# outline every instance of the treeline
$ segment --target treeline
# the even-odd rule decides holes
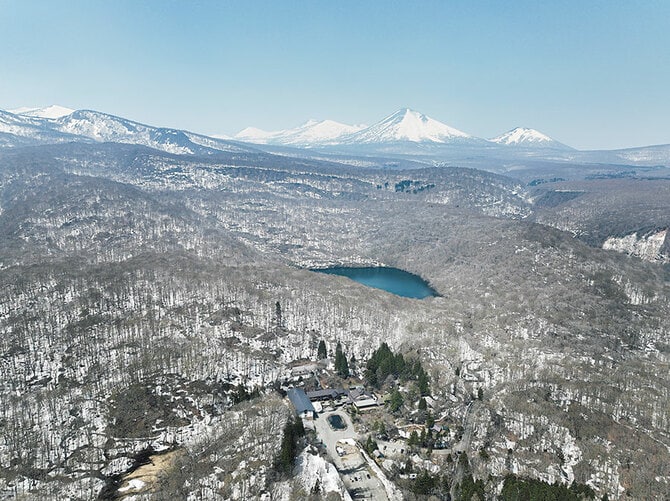
[[[571,486],[556,483],[550,484],[540,480],[521,478],[509,474],[505,479],[500,499],[504,501],[522,501],[539,499],[549,501],[576,501],[595,498],[595,492],[587,485],[573,482]]]
[[[422,396],[429,395],[429,379],[419,360],[415,359],[405,359],[401,353],[395,354],[385,342],[380,347],[374,351],[366,366],[365,376],[367,383],[375,387],[380,388],[385,382],[390,377],[397,380],[404,381],[412,380],[416,381],[419,390]]]
[[[419,497],[419,499],[425,499],[425,495],[440,499],[452,499],[455,501],[464,501],[481,500],[486,499],[485,490],[485,485],[483,480],[475,480],[470,473],[466,474],[454,490],[456,496],[452,498],[450,492],[452,477],[447,474],[441,476],[432,474],[422,469],[413,480],[404,483],[407,489]],[[531,498],[534,500],[543,498]]]
[[[422,470],[408,486],[409,488],[414,494],[426,496],[436,496],[441,499],[448,499],[451,482],[450,476],[446,475],[442,476],[432,474],[424,470]]]
[[[528,478],[521,478],[509,474],[505,479],[502,491],[498,499],[502,501],[531,501],[535,500],[552,501],[580,501],[590,499],[595,499],[595,493],[592,488],[587,485],[574,482],[569,486],[557,483],[552,484],[539,480]],[[458,460],[464,471],[463,477],[455,490],[455,500],[485,499],[485,483],[481,479],[475,480],[471,473],[467,454],[463,453]],[[426,471],[421,471],[408,486],[410,490],[416,494],[438,496],[449,491],[450,476],[433,475]],[[410,473],[411,468],[404,473]],[[607,500],[607,494],[602,498]]]

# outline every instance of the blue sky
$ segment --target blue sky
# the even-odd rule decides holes
[[[205,133],[234,133],[250,124],[265,129],[291,128],[311,118],[329,118],[347,123],[372,123],[402,107],[410,107],[471,134],[488,138],[519,125],[535,128],[577,148],[609,148],[670,143],[670,1],[427,1],[192,1],[0,0],[0,109],[57,103],[73,108],[95,109],[156,125],[177,127]]]

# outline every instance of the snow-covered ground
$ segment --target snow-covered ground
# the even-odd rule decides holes
[[[345,501],[352,500],[334,465],[320,456],[306,450],[301,453],[297,459],[295,474],[308,493],[318,491],[321,495],[325,495],[330,492],[338,493]]]

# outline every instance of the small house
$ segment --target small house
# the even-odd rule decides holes
[[[378,401],[377,397],[373,393],[369,393],[362,389],[354,389],[349,392],[349,402],[353,404],[359,410],[372,407],[378,405]]]

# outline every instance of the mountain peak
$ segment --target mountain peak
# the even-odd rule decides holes
[[[236,140],[253,142],[270,137],[275,133],[267,131],[254,127],[246,127],[235,135],[234,137]]]
[[[417,111],[407,107],[403,108],[401,108],[394,114],[399,115],[411,115],[424,117],[426,116]]]
[[[442,143],[449,142],[455,139],[469,139],[471,136],[410,108],[402,108],[383,119],[379,122],[359,132],[352,135],[347,139],[351,142],[372,143],[384,143],[404,141],[434,143]]]
[[[401,108],[389,117],[393,117],[398,120],[413,120],[425,122],[430,119],[427,116],[417,111],[413,110],[409,108]]]
[[[314,126],[322,122],[323,121],[321,121],[314,119],[309,119],[300,126],[297,128],[305,128]],[[324,120],[323,122],[328,122],[328,120]]]
[[[530,147],[565,148],[570,148],[565,145],[538,131],[532,128],[516,127],[494,138],[490,139],[490,141],[503,145]]]
[[[12,110],[10,112],[17,115],[27,116],[37,118],[56,119],[73,113],[75,110],[58,105],[50,105],[50,106],[39,108],[23,107]]]

